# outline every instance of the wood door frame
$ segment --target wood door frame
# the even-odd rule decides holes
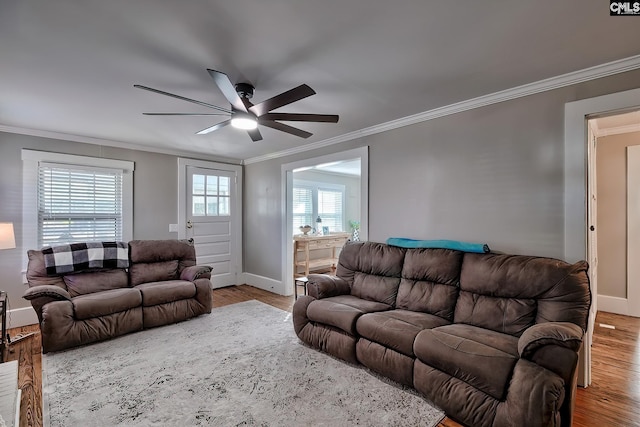
[[[626,91],[565,103],[564,166],[564,259],[570,263],[588,258],[588,228],[587,219],[589,198],[588,177],[590,162],[593,160],[589,158],[587,120],[593,116],[631,109],[637,109],[640,102],[640,88]],[[578,384],[586,388],[591,382],[591,329],[585,335],[580,355],[578,371]],[[592,293],[592,300],[593,308],[597,310],[597,294]],[[593,318],[590,322],[592,329],[593,325]]]
[[[186,227],[187,215],[186,208],[188,183],[187,180],[187,166],[200,168],[225,171],[234,173],[236,178],[235,187],[236,195],[233,207],[235,214],[232,230],[232,236],[233,244],[232,257],[235,268],[235,272],[236,278],[240,278],[243,270],[242,230],[243,216],[242,206],[243,194],[243,169],[241,165],[236,165],[185,158],[178,158],[178,239],[186,239]]]
[[[282,295],[293,295],[293,231],[292,224],[293,220],[292,205],[293,171],[295,169],[342,160],[361,159],[360,192],[360,240],[368,240],[368,149],[368,145],[358,148],[317,157],[307,159],[281,165],[282,212],[284,213],[282,220],[282,268]]]

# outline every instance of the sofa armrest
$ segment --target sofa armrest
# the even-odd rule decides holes
[[[521,358],[531,362],[556,374],[564,381],[564,397],[565,401],[559,409],[562,425],[571,425],[575,400],[577,380],[578,352],[581,346],[584,332],[579,326],[568,322],[548,322],[534,325],[526,330],[518,340],[518,350]]]
[[[556,345],[577,352],[581,345],[584,332],[579,326],[569,322],[546,322],[533,325],[524,332],[519,339],[518,344],[518,350],[521,358],[532,360],[532,358],[538,349],[548,345]]]
[[[36,286],[30,288],[23,294],[23,298],[30,301],[39,298],[49,298],[52,300],[71,300],[70,294],[65,290],[57,286],[53,285],[42,285]]]
[[[30,301],[33,308],[35,310],[40,323],[43,321],[43,307],[48,304],[57,301],[67,301],[71,302],[71,296],[67,291],[58,286],[52,285],[40,285],[29,288],[23,295],[23,298]]]
[[[212,268],[208,266],[191,266],[183,269],[180,276],[181,280],[193,281],[203,278],[210,279],[211,277]]]
[[[310,274],[308,277],[307,290],[309,296],[319,299],[342,295],[350,295],[350,286],[345,280],[339,277],[325,274]]]

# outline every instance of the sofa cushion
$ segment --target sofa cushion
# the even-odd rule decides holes
[[[408,310],[425,312],[439,316],[450,321],[453,320],[458,290],[460,270],[464,253],[458,251],[442,249],[410,249],[406,252],[402,274],[402,279],[399,286],[396,307]]]
[[[141,306],[142,298],[139,290],[131,288],[120,288],[78,296],[72,299],[75,318],[81,320],[104,316]]]
[[[463,260],[460,281],[461,291],[496,298],[503,298],[523,301],[535,299],[537,306],[533,316],[526,314],[526,310],[509,313],[501,310],[507,306],[494,305],[492,309],[488,306],[484,309],[492,312],[491,317],[498,318],[506,314],[505,323],[519,322],[518,330],[522,331],[526,328],[525,323],[530,325],[549,321],[574,323],[586,331],[586,316],[590,303],[590,292],[587,272],[588,264],[582,261],[572,265],[556,259],[530,256],[495,254],[478,254],[466,253]],[[458,310],[456,306],[455,322],[458,322]],[[470,302],[459,299],[457,304]]]
[[[133,240],[129,242],[129,253],[131,264],[151,263],[178,260],[178,274],[180,274],[184,268],[191,266],[196,265],[196,254],[194,246],[190,244],[185,240]]]
[[[396,309],[396,310],[365,314],[360,317],[357,321],[356,326],[357,333],[362,337],[390,348],[408,356],[414,357],[413,348],[414,340],[418,333],[424,329],[446,325],[450,323],[446,320],[431,314]]]
[[[336,275],[347,281],[351,287],[351,294],[359,298],[383,303],[391,306],[395,303],[403,265],[405,249],[388,246],[384,244],[371,242],[353,242],[345,245],[341,251],[337,268]]]
[[[132,264],[129,269],[130,282],[133,287],[144,283],[169,280],[174,280],[179,278],[179,274],[178,270],[179,264],[178,260],[171,260],[152,263],[144,263]]]
[[[27,250],[28,258],[28,265],[26,273],[26,278],[30,287],[45,285],[52,285],[57,286],[67,291],[63,278],[60,276],[47,276],[44,258],[44,253],[40,250]]]
[[[499,400],[504,398],[515,365],[519,358],[517,354],[517,338],[509,335],[486,330],[468,325],[454,325],[422,330],[416,337],[414,345],[414,353],[419,360],[445,373],[465,382]]]
[[[108,290],[128,287],[128,277],[125,269],[114,269],[112,270],[107,270],[72,274],[63,276],[69,294],[73,297],[86,294]]]
[[[400,278],[380,276],[360,272],[356,272],[354,276],[354,283],[351,289],[351,294],[358,298],[364,299],[370,301],[379,302],[391,306],[395,304],[398,289],[400,282]]]
[[[519,298],[503,298],[463,291],[460,291],[455,310],[454,319],[455,323],[464,323],[519,337],[528,328],[534,324],[537,305],[536,300]]]
[[[368,313],[389,310],[391,307],[385,304],[365,300],[349,295],[342,295],[313,301],[307,306],[307,318],[313,322],[317,322],[338,328],[352,335],[356,335],[356,322],[361,315]]]
[[[178,280],[172,280],[168,281],[152,282],[142,284],[134,287],[142,292],[142,305],[146,307],[158,305],[185,299],[195,298],[196,294],[196,288],[193,282]]]

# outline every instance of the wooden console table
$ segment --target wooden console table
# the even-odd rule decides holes
[[[343,233],[332,233],[323,236],[311,235],[298,235],[294,236],[294,280],[301,277],[306,277],[311,271],[323,268],[335,268],[338,261],[339,251],[344,245],[350,237],[350,233],[345,232]],[[324,250],[328,255],[321,254],[317,257],[312,256]]]

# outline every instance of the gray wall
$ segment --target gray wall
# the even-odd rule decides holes
[[[0,132],[0,222],[14,222],[17,249],[0,251],[0,289],[7,290],[11,309],[29,306],[29,303],[21,298],[26,286],[22,282],[22,267],[27,248],[22,247],[22,170],[21,149],[25,148],[37,150],[123,160],[135,161],[134,184],[134,224],[133,235],[135,239],[157,239],[176,238],[177,234],[168,232],[168,223],[176,223],[178,210],[177,201],[177,157],[175,156],[123,149]]]
[[[281,281],[281,251],[268,249],[282,246],[282,228],[283,207],[280,181],[282,164],[362,146],[369,145],[369,240],[382,241],[389,237],[452,239],[488,243],[494,251],[547,256],[561,258],[564,253],[564,103],[639,87],[640,70],[617,75],[480,108],[300,154],[247,165],[245,169],[245,211],[252,219],[245,218],[245,271]]]
[[[598,294],[627,299],[627,163],[626,146],[640,145],[640,132],[629,133],[598,138],[596,147],[597,215]]]

